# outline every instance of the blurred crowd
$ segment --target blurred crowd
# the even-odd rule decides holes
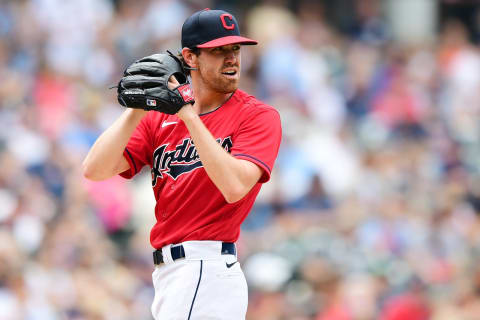
[[[287,1],[63,0],[2,0],[0,8],[0,320],[51,320],[151,319],[149,307],[153,298],[151,275],[153,268],[148,234],[154,221],[154,201],[148,169],[129,182],[119,177],[96,183],[83,179],[80,164],[96,138],[123,111],[116,101],[116,91],[107,89],[116,84],[125,67],[139,57],[167,49],[179,50],[181,24],[192,12],[207,7],[228,9],[239,19],[243,33],[259,41],[261,45],[242,49],[242,88],[275,107],[281,112],[284,137],[271,181],[264,186],[251,213],[245,221],[238,244],[239,256],[250,287],[248,320],[480,320],[480,58],[477,40],[461,19],[445,19],[431,39],[411,44],[396,40],[382,5],[388,1],[354,0],[342,29],[334,23],[325,1]],[[480,27],[480,11],[476,15]]]

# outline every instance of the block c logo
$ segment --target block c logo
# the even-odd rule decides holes
[[[226,18],[227,18],[232,21],[233,21],[233,19],[232,15],[228,14],[222,14],[220,17],[220,18],[222,22],[223,27],[228,30],[231,30],[235,28],[235,23],[227,24]]]

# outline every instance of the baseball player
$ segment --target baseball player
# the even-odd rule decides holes
[[[239,236],[241,224],[248,214],[263,183],[268,181],[279,148],[281,137],[280,117],[276,110],[239,89],[241,62],[240,50],[242,45],[255,45],[256,41],[240,36],[238,23],[234,16],[226,11],[206,9],[195,13],[184,22],[181,35],[182,48],[180,58],[170,54],[156,54],[140,59],[127,68],[118,86],[118,101],[127,109],[97,140],[83,162],[84,177],[94,180],[104,180],[117,174],[130,179],[146,165],[151,168],[153,190],[156,201],[155,213],[156,222],[151,231],[150,241],[155,250],[153,254],[155,267],[152,277],[156,295],[151,308],[154,319],[245,319],[248,301],[247,284],[236,255],[235,243]]]

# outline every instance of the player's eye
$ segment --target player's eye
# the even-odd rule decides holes
[[[235,51],[239,51],[240,49],[240,45],[236,45],[232,47],[232,50]]]

